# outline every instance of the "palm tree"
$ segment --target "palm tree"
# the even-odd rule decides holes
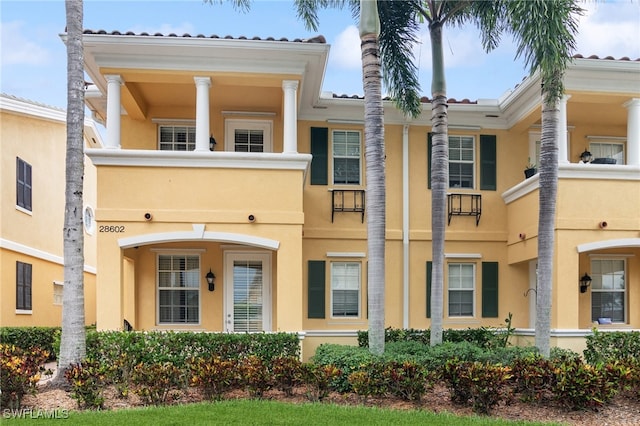
[[[518,41],[517,55],[524,54],[526,63],[532,71],[539,70],[542,83],[542,131],[539,175],[538,264],[538,281],[536,306],[535,345],[543,356],[549,357],[550,351],[551,299],[553,276],[554,232],[558,175],[558,136],[559,102],[564,93],[563,77],[571,56],[575,48],[575,36],[577,32],[577,17],[584,13],[575,0],[555,0],[551,2],[539,0],[533,1],[504,2],[507,12],[509,29]]]
[[[86,347],[84,303],[84,242],[82,213],[83,209],[84,140],[83,134],[84,122],[84,78],[82,37],[83,29],[83,0],[65,0],[67,33],[66,43],[67,49],[67,132],[66,167],[65,209],[63,233],[64,257],[64,279],[61,340],[57,374],[53,383],[60,386],[65,382],[64,373],[73,363],[78,363],[85,357]]]
[[[368,289],[368,329],[369,351],[377,355],[384,353],[385,343],[385,277],[386,185],[384,131],[384,111],[382,103],[381,58],[389,72],[385,74],[385,81],[391,87],[391,91],[397,105],[406,113],[415,117],[420,114],[420,103],[418,95],[418,85],[409,42],[415,41],[407,30],[415,27],[412,10],[405,2],[380,2],[376,0],[344,1],[323,1],[313,2],[297,0],[298,16],[304,20],[308,27],[314,30],[318,29],[317,7],[342,7],[349,2],[355,19],[359,17],[363,76],[364,100],[364,119],[367,209]],[[382,51],[378,42],[381,33],[380,16],[385,20],[385,35],[395,30],[394,42],[385,44],[386,50]]]

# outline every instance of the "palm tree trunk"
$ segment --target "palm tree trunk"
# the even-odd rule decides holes
[[[84,79],[82,38],[83,24],[83,0],[66,0],[67,42],[67,135],[65,209],[63,233],[64,257],[64,281],[61,342],[57,376],[54,380],[54,384],[62,385],[64,381],[64,371],[72,364],[80,362],[85,356],[86,350],[85,334],[84,293],[83,271],[84,267],[83,202],[84,146],[83,130],[84,122]]]
[[[380,53],[378,38],[379,32],[378,14],[375,0],[362,0],[361,5],[361,23],[360,28],[365,106],[364,119],[366,177],[368,265],[368,283],[369,349],[371,353],[378,355],[384,353],[385,339],[385,241],[386,211],[384,125],[381,89],[381,76]]]
[[[542,120],[542,131],[540,161],[539,213],[538,228],[538,279],[536,313],[535,344],[543,356],[550,357],[550,339],[553,273],[554,237],[558,171],[558,137],[557,126],[559,115],[558,100],[543,101]]]
[[[431,179],[432,203],[432,262],[431,295],[431,322],[430,341],[431,347],[442,343],[444,268],[445,221],[446,211],[446,194],[448,183],[449,166],[448,151],[448,123],[446,89],[442,44],[442,26],[440,22],[434,21],[429,25],[432,50],[432,115],[431,119],[432,125]]]

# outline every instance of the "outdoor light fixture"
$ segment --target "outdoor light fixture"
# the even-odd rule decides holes
[[[585,293],[590,285],[592,281],[592,279],[586,272],[582,278],[580,278],[580,291],[581,293]]]
[[[593,159],[593,158],[592,154],[588,151],[587,151],[585,147],[585,150],[580,156],[581,161],[584,163],[588,163],[592,161]]]
[[[217,143],[214,137],[212,135],[210,136],[209,145],[210,151],[214,151]]]
[[[211,267],[208,273],[207,273],[205,277],[208,284],[208,287],[209,291],[214,291],[215,285],[214,281],[215,277],[214,273],[212,272]]]

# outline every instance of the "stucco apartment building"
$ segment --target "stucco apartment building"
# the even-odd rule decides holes
[[[0,184],[2,188],[0,207],[0,326],[61,326],[62,294],[64,284],[63,263],[63,233],[65,198],[66,114],[63,110],[6,94],[0,94]],[[95,298],[97,231],[93,217],[96,205],[96,169],[86,158],[84,183],[85,253],[84,281],[85,285],[85,320],[87,324],[96,324]],[[87,147],[101,147],[100,135],[94,121],[87,119],[85,123],[85,142]]]
[[[87,30],[84,35],[85,70],[94,84],[86,91],[86,105],[106,127],[105,145],[85,150],[96,170],[95,234],[96,242],[96,320],[98,329],[181,330],[236,332],[286,331],[300,333],[306,359],[320,342],[355,343],[357,330],[367,329],[367,209],[363,136],[363,98],[321,91],[330,46],[320,37],[302,40],[136,34]],[[579,350],[593,325],[609,329],[639,329],[640,325],[640,61],[576,57],[566,73],[566,94],[561,103],[558,189],[552,319],[552,344]],[[535,74],[498,99],[449,101],[450,188],[445,251],[444,328],[500,326],[511,312],[520,344],[531,344],[534,334],[539,176],[524,177],[526,163],[537,162],[541,127],[540,80]],[[386,280],[386,325],[393,328],[428,328],[431,245],[431,193],[429,187],[430,102],[424,97],[421,117],[408,121],[390,102],[384,101],[387,185]]]

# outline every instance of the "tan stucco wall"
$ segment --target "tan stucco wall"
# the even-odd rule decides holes
[[[61,324],[61,306],[53,304],[53,281],[63,282],[63,228],[65,204],[65,176],[66,130],[65,114],[57,109],[50,110],[24,102],[21,107],[32,113],[17,113],[3,108],[0,112],[0,182],[3,188],[0,206],[0,237],[4,248],[0,249],[2,294],[0,324],[4,326],[52,326]],[[95,324],[95,291],[96,237],[84,231],[85,263],[85,323]],[[33,308],[31,314],[16,314],[16,260],[32,264],[32,300]],[[32,165],[32,211],[28,213],[16,208],[16,156]],[[91,205],[95,208],[95,182],[96,170],[92,163],[86,159],[83,197],[86,205]],[[47,117],[41,116],[43,110]]]

